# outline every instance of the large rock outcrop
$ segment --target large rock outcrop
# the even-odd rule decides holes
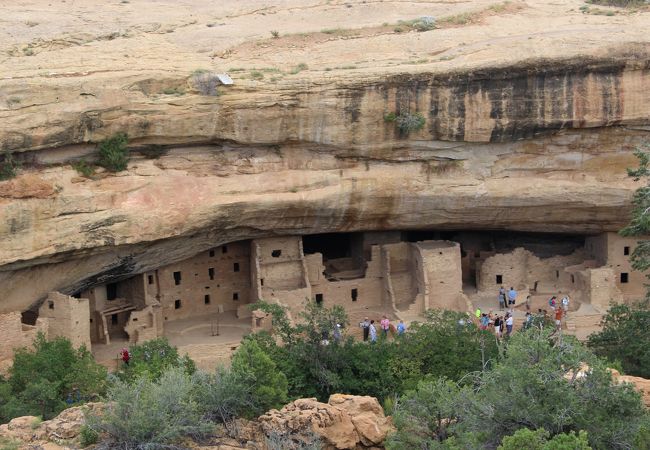
[[[639,392],[642,396],[643,401],[646,407],[650,408],[650,380],[639,377],[632,376],[626,375],[621,375],[617,370],[613,369],[609,369],[615,382],[622,383],[631,383]]]
[[[320,440],[324,450],[362,450],[367,448],[380,449],[387,435],[394,430],[390,417],[386,417],[377,400],[373,397],[333,394],[327,404],[311,399],[298,399],[279,410],[271,410],[254,421],[238,420],[229,426],[229,430],[218,426],[214,435],[203,440],[212,444],[187,444],[193,448],[219,450],[268,450],[270,441],[286,450],[292,450],[293,445]],[[85,410],[100,415],[105,404],[99,403],[90,403],[83,406],[66,409],[54,419],[42,422],[37,417],[31,416],[18,417],[0,427],[0,439],[14,443],[22,449],[32,449],[38,446],[51,450],[75,447],[85,419]]]
[[[0,49],[0,147],[24,162],[17,178],[0,185],[0,312],[24,310],[53,290],[67,293],[173,263],[225,242],[268,235],[391,229],[488,229],[583,233],[618,230],[626,221],[632,192],[639,184],[625,178],[625,168],[636,164],[632,150],[650,137],[650,54],[647,28],[648,10],[603,17],[580,13],[578,0],[553,4],[540,0],[494,5],[494,1],[413,3],[394,8],[391,4],[355,2],[336,4],[300,1],[285,7],[265,0],[227,4],[189,0],[185,9],[136,0],[99,5],[91,10],[73,3],[59,10],[47,7],[43,0],[24,5],[17,1],[3,10]],[[93,157],[97,142],[117,132],[129,133],[134,157],[127,171],[84,180],[66,162]],[[441,18],[437,30],[397,32],[398,21],[427,14]],[[425,126],[406,134],[384,118],[389,113],[422,113]],[[236,84],[204,86],[203,79],[228,70]],[[137,153],[155,144],[168,154],[151,161]],[[470,19],[462,25],[441,19],[465,13]],[[342,28],[328,30],[333,22]]]

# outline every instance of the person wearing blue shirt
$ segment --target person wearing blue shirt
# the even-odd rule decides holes
[[[406,327],[402,320],[400,320],[398,325],[397,326],[397,330],[398,336],[400,336],[404,334],[406,330]]]
[[[517,293],[512,286],[508,292],[508,305],[515,305],[516,297],[517,297]]]

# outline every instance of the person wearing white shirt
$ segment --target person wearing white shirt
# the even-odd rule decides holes
[[[507,335],[510,336],[512,332],[514,320],[512,315],[509,315],[506,320],[506,325]]]

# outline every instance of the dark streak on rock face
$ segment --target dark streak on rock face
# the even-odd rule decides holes
[[[387,90],[394,89],[396,93],[395,111],[407,109],[417,104],[426,83],[430,97],[427,127],[433,139],[453,140],[468,140],[466,118],[469,113],[466,104],[471,107],[473,101],[489,102],[489,116],[494,122],[489,142],[506,142],[530,138],[551,133],[563,128],[586,125],[582,115],[589,98],[600,97],[602,104],[601,125],[611,125],[620,123],[622,115],[622,101],[620,80],[626,65],[622,60],[604,59],[551,62],[536,62],[515,67],[491,68],[441,76],[432,74],[400,75],[389,77],[386,83]],[[595,88],[601,92],[588,92]]]

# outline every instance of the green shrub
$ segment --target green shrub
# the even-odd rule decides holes
[[[163,89],[163,94],[168,95],[175,95],[180,96],[185,94],[185,90],[183,88],[179,87],[169,87]]]
[[[99,159],[98,164],[111,172],[119,172],[124,170],[128,167],[129,153],[127,146],[128,142],[128,136],[124,133],[118,133],[106,139],[99,143]]]
[[[430,16],[424,16],[419,18],[412,21],[411,26],[416,30],[420,32],[430,31],[436,28],[436,22],[434,18]]]
[[[94,398],[104,393],[106,388],[106,369],[95,362],[90,352],[84,347],[75,350],[68,339],[58,338],[48,341],[40,333],[34,341],[33,351],[25,348],[16,350],[13,363],[8,380],[0,382],[0,418],[3,422],[15,417],[27,415],[37,415],[47,420],[55,416],[69,405],[65,401],[69,399],[75,402],[78,397],[82,401]]]
[[[265,438],[265,443],[268,450],[320,450],[323,448],[323,444],[319,436],[312,432],[306,435],[298,435],[284,434],[274,430]]]
[[[544,428],[554,437],[571,431],[584,430],[591,446],[597,449],[633,448],[649,417],[640,400],[640,396],[632,386],[613,383],[610,375],[601,361],[582,346],[574,337],[554,335],[552,330],[531,329],[514,334],[509,340],[503,357],[492,369],[471,374],[460,384],[438,381],[421,381],[415,391],[408,393],[395,407],[394,420],[398,430],[389,440],[388,449],[407,448],[426,448],[427,444],[452,439],[463,448],[476,448],[472,442],[478,442],[480,448],[495,448],[507,436],[527,427]],[[562,445],[576,440],[576,436],[559,436],[553,446],[541,448],[583,448]],[[578,377],[578,371],[585,364],[591,368]],[[584,441],[585,435],[577,435],[577,442]],[[449,420],[430,420],[439,417]]]
[[[277,367],[271,359],[259,346],[254,340],[246,339],[232,356],[232,374],[238,379],[251,386],[252,398],[253,402],[249,410],[245,412],[244,416],[251,418],[261,414],[270,409],[274,408],[279,409],[287,402],[287,378]]]
[[[251,79],[258,80],[260,80],[264,78],[264,74],[261,72],[257,70],[254,70],[250,72],[250,75]]]
[[[247,379],[243,379],[232,373],[230,369],[221,367],[217,369],[214,375],[199,371],[194,374],[196,395],[200,400],[201,415],[209,421],[227,424],[236,418],[244,416],[255,407],[255,401],[252,395],[252,387]]]
[[[81,160],[75,161],[71,163],[72,167],[81,175],[87,178],[91,178],[95,173],[95,167],[84,160],[82,158]]]
[[[19,168],[19,164],[12,155],[9,151],[5,150],[0,159],[0,181],[8,180],[15,177],[17,173],[17,169]]]
[[[144,376],[129,383],[118,380],[110,387],[108,394],[108,405],[101,415],[89,415],[86,419],[89,427],[107,437],[109,447],[138,450],[146,450],[171,446],[186,437],[198,438],[204,435],[212,429],[212,425],[202,418],[192,377],[179,368],[173,368],[162,374],[157,382]]]
[[[307,70],[308,68],[307,64],[303,63],[300,63],[290,70],[290,74],[296,74],[304,70]]]
[[[119,378],[125,381],[133,381],[139,378],[144,377],[154,381],[159,379],[163,373],[172,368],[180,368],[190,375],[196,371],[195,363],[186,355],[180,358],[177,348],[169,344],[166,338],[162,337],[156,339],[150,340],[142,344],[132,346],[129,351],[130,353],[130,360],[128,365],[123,365],[121,370],[117,374]]]
[[[97,432],[87,425],[85,424],[80,428],[79,439],[79,445],[83,448],[87,447],[94,444],[98,442],[99,435]]]
[[[630,375],[650,378],[650,348],[647,344],[650,340],[650,301],[646,300],[632,305],[620,304],[612,304],[603,319],[602,330],[589,336],[587,344],[596,354],[612,361],[619,361],[625,372]]]
[[[587,432],[581,431],[577,434],[572,432],[567,434],[558,434],[549,440],[550,433],[543,429],[532,430],[524,428],[517,431],[511,436],[504,437],[502,444],[496,450],[592,450],[588,443]]]
[[[401,135],[408,135],[410,132],[420,130],[424,127],[426,120],[424,116],[420,113],[401,112],[397,114],[393,112],[389,112],[384,115],[384,121],[389,122],[394,122]]]
[[[21,446],[22,442],[12,438],[1,436],[0,437],[0,450],[18,450]]]
[[[404,113],[396,116],[395,122],[398,128],[402,133],[407,134],[413,131],[419,130],[423,128],[425,123],[425,117],[420,113],[410,114],[412,113]]]

